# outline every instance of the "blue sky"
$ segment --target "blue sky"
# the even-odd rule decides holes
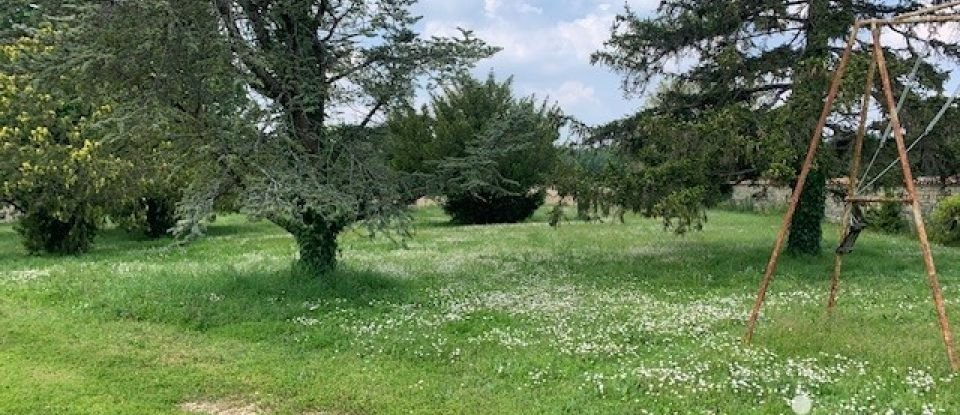
[[[513,75],[515,91],[523,95],[533,94],[559,103],[565,112],[589,124],[600,124],[634,113],[642,105],[643,99],[625,97],[620,87],[621,78],[606,67],[590,65],[590,54],[599,49],[608,38],[614,18],[628,4],[639,15],[654,15],[658,0],[421,0],[415,7],[415,12],[423,17],[419,28],[424,35],[456,35],[458,27],[473,30],[479,38],[503,49],[500,53],[480,63],[474,71],[476,76],[483,77],[492,70],[500,79]],[[902,38],[887,30],[883,43],[890,45],[902,45]],[[958,28],[954,25],[941,31],[939,35],[957,38]],[[955,75],[950,83],[950,91],[960,78]]]
[[[620,88],[620,77],[604,66],[591,66],[589,60],[590,54],[600,48],[609,35],[614,16],[624,10],[624,0],[420,0],[415,9],[416,13],[423,16],[420,28],[424,35],[447,35],[455,33],[457,27],[473,30],[477,36],[491,44],[504,49],[495,56],[480,63],[474,71],[477,76],[484,76],[493,69],[499,79],[513,75],[515,91],[524,95],[532,94],[558,102],[566,112],[589,124],[597,124],[613,120],[636,111],[642,101],[638,99],[626,99]],[[640,13],[653,13],[659,0],[629,0],[630,7]]]

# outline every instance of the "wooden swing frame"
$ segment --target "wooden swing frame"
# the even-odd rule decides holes
[[[762,307],[776,268],[804,187],[823,136],[823,132],[837,96],[855,44],[862,29],[869,28],[872,33],[873,47],[873,58],[867,77],[858,130],[855,139],[847,189],[846,207],[841,228],[841,242],[846,238],[853,205],[858,204],[896,201],[909,205],[911,210],[922,257],[949,363],[953,371],[960,371],[960,359],[957,354],[935,266],[909,161],[902,127],[881,42],[881,29],[888,26],[960,22],[960,12],[942,14],[936,12],[960,6],[959,0],[925,8],[888,19],[865,19],[856,21],[852,26],[846,46],[836,69],[817,125],[814,131],[799,175],[763,276],[755,302],[747,323],[747,328],[743,339],[746,344],[751,342]],[[856,197],[857,177],[860,173],[863,145],[874,87],[875,77],[879,74],[884,104],[891,123],[904,181],[905,198]],[[838,252],[835,258],[827,307],[829,313],[835,308],[842,266],[842,253]]]

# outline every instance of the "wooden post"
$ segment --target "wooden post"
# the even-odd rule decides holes
[[[922,213],[913,179],[898,112],[897,111],[885,58],[882,49],[880,28],[874,24],[872,28],[875,54],[883,89],[884,97],[888,109],[900,160],[900,165],[903,173],[904,183],[910,198],[914,221],[928,280],[931,290],[941,332],[950,364],[954,371],[960,371],[960,362],[956,354],[943,297],[932,256],[931,249],[922,217]]]
[[[777,266],[778,260],[799,202],[800,194],[803,190],[821,140],[823,131],[837,95],[860,28],[859,24],[854,23],[847,44],[837,67],[817,125],[813,131],[808,150],[787,210],[782,223],[763,277],[761,281],[757,296],[747,324],[747,329],[743,339],[744,343],[749,343],[752,339],[758,317]]]
[[[847,189],[847,198],[854,197],[862,159],[862,151],[871,102],[876,69],[876,60],[871,58],[871,65],[868,72],[857,134],[855,138]],[[842,254],[836,253],[835,262],[831,280],[831,286],[827,306],[828,313],[835,309],[843,258]],[[846,237],[849,229],[847,225],[851,219],[853,202],[848,200],[840,227],[840,244]]]

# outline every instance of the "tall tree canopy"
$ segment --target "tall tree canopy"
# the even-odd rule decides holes
[[[178,209],[183,219],[177,231],[190,232],[212,210],[213,200],[230,190],[237,193],[244,211],[269,219],[292,233],[300,246],[300,262],[312,270],[325,271],[335,266],[338,234],[349,225],[362,220],[373,230],[395,229],[403,215],[404,199],[398,176],[384,163],[381,129],[375,128],[389,108],[410,101],[417,86],[459,74],[496,51],[464,30],[457,38],[419,36],[413,28],[420,19],[409,11],[415,0],[281,0],[231,1],[147,0],[102,3],[85,8],[75,39],[75,62],[100,91],[125,91],[113,96],[125,117],[115,117],[117,136],[155,137],[179,156],[173,161],[180,166],[206,165],[191,172],[192,183]]]
[[[460,38],[421,38],[412,27],[420,19],[409,11],[416,0],[300,0],[240,1],[215,0],[216,8],[230,41],[240,69],[251,76],[250,86],[276,108],[275,158],[262,165],[262,173],[254,182],[263,214],[292,233],[301,247],[301,261],[316,270],[329,269],[335,262],[337,233],[356,220],[389,221],[403,204],[395,178],[383,161],[378,136],[369,132],[370,123],[392,106],[410,101],[418,82],[427,78],[461,73],[474,62],[495,52],[465,30]]]
[[[713,124],[733,115],[742,118],[733,134],[718,134],[710,128],[702,134],[686,129],[709,148],[721,148],[731,162],[719,169],[687,168],[667,169],[667,173],[685,178],[652,183],[654,199],[667,201],[685,190],[664,188],[659,183],[671,186],[678,181],[691,181],[716,190],[729,180],[742,177],[746,166],[752,175],[790,181],[799,169],[805,146],[816,123],[831,73],[839,59],[848,30],[856,18],[887,17],[919,8],[919,1],[840,1],[818,0],[801,1],[767,0],[750,1],[692,0],[664,0],[653,17],[641,17],[628,8],[616,20],[610,40],[592,57],[595,63],[606,65],[624,76],[623,88],[629,94],[642,94],[653,81],[666,80],[676,85],[663,91],[656,103],[625,124],[636,128],[626,134],[635,146],[657,133],[646,128],[663,120]],[[860,102],[861,76],[850,76],[843,89],[837,109],[828,126],[827,140],[842,151],[857,125],[852,119]],[[795,219],[789,247],[799,252],[818,252],[822,209],[802,207]],[[910,61],[918,52],[920,34],[896,27],[906,46],[886,48],[893,75],[899,75],[909,70]],[[869,39],[859,39],[851,67],[854,75],[865,73],[869,60]],[[918,79],[929,88],[938,90],[946,77],[929,64],[925,64]],[[683,155],[674,151],[663,152],[647,148],[665,159],[640,165],[648,173],[664,163],[677,164]],[[824,181],[810,180],[805,191],[814,197],[804,197],[802,204],[822,203]],[[691,203],[702,207],[710,204],[714,190],[687,195],[684,205]],[[934,39],[930,49],[954,58],[959,54],[956,46]],[[710,164],[716,153],[694,152],[699,159],[687,160],[692,167]],[[818,159],[819,178],[833,165],[829,156]],[[681,213],[664,211],[667,217]]]

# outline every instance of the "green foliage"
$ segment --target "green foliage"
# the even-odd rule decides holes
[[[600,187],[600,194],[623,208],[649,216],[663,218],[665,227],[679,233],[701,229],[706,218],[705,210],[724,200],[730,188],[727,181],[736,177],[736,172],[744,169],[748,155],[737,150],[747,146],[756,120],[750,109],[742,106],[731,106],[702,116],[702,120],[679,120],[652,110],[644,111],[627,120],[603,127],[595,134],[594,139],[608,141],[617,154],[617,168],[609,168],[608,176]],[[617,129],[614,135],[596,135]]]
[[[944,105],[947,98],[946,91],[941,92],[933,88],[924,88],[919,92],[925,95],[918,97],[916,92],[910,94],[901,112],[901,122],[907,134],[908,146],[923,133],[924,138],[915,144],[909,154],[912,172],[915,177],[939,178],[945,180],[960,173],[960,108],[954,105],[948,108],[938,123],[929,133],[925,131],[929,124]],[[895,166],[886,174],[878,178],[876,185],[880,187],[902,187],[903,180],[897,159],[897,152],[889,150],[895,146],[892,134],[886,143],[886,147],[880,150],[869,180],[873,180],[876,174],[890,164]],[[865,144],[864,152],[869,156],[873,155],[879,145],[879,133],[872,140],[868,140]],[[885,123],[878,122],[874,126],[875,130],[883,131],[886,127]]]
[[[111,212],[111,216],[118,224],[129,232],[141,233],[151,238],[158,238],[169,234],[177,224],[177,205],[181,198],[181,189],[171,186],[159,187],[159,186],[140,188],[134,197],[128,198]]]
[[[529,219],[533,214],[544,202],[545,195],[543,190],[529,194],[521,195],[481,195],[473,194],[449,199],[443,203],[443,210],[453,218],[454,223],[468,224],[516,223]]]
[[[24,29],[27,34],[0,47],[0,184],[0,201],[11,204],[24,214],[18,229],[29,252],[76,253],[88,250],[96,233],[96,226],[106,210],[120,195],[131,164],[115,156],[103,145],[99,124],[113,111],[109,105],[94,106],[77,98],[76,85],[68,80],[54,80],[50,82],[35,82],[35,73],[30,70],[32,61],[45,59],[59,52],[61,32],[47,22],[35,28]]]
[[[445,89],[443,95],[434,97],[431,106],[418,112],[408,107],[392,114],[387,126],[389,158],[394,167],[409,174],[429,177],[433,183],[426,192],[444,199],[444,209],[457,223],[512,223],[528,219],[544,201],[544,186],[557,161],[557,151],[553,144],[559,137],[559,129],[563,122],[559,109],[536,101],[533,97],[514,99],[511,89],[511,81],[497,82],[492,73],[484,82],[464,76]]]
[[[261,133],[263,146],[255,149],[254,162],[241,170],[245,210],[281,225],[307,245],[301,251],[316,258],[300,257],[303,263],[319,271],[332,269],[336,248],[336,232],[360,220],[370,232],[405,232],[403,182],[384,161],[382,136],[370,124],[380,114],[410,101],[421,80],[441,80],[466,71],[473,63],[496,52],[465,30],[457,37],[420,37],[413,27],[421,19],[410,12],[415,0],[387,0],[375,2],[324,2],[320,7],[303,0],[282,0],[270,7],[257,7],[242,1],[218,0],[214,2],[222,31],[228,34],[236,68],[253,80],[247,84],[268,102],[271,109],[282,115],[267,122],[275,128]],[[336,115],[347,108],[362,115],[357,122]],[[304,236],[315,231],[315,237]]]
[[[654,215],[664,218],[664,227],[669,230],[670,229],[679,234],[683,234],[691,230],[702,230],[704,224],[707,220],[706,212],[703,206],[699,204],[703,199],[704,188],[684,188],[680,190],[672,193],[658,202],[653,209]]]
[[[657,169],[691,177],[660,182],[650,179],[634,181],[641,199],[663,200],[678,188],[702,188],[704,199],[694,204],[708,207],[721,184],[738,179],[766,178],[782,183],[795,180],[813,129],[821,110],[831,74],[840,57],[838,44],[844,41],[855,19],[883,18],[920,7],[917,2],[892,3],[879,0],[856,2],[809,1],[799,8],[793,1],[765,0],[751,2],[662,0],[655,16],[646,16],[628,8],[617,17],[610,39],[592,58],[594,63],[606,65],[623,76],[623,88],[627,94],[643,94],[654,80],[665,80],[667,86],[659,91],[645,115],[641,114],[619,123],[619,127],[628,127],[627,134],[653,117],[663,117],[655,131],[643,131],[642,137],[654,137],[664,130],[671,136],[678,135],[668,127],[682,124],[699,136],[693,146],[715,147],[713,154],[727,160],[722,170],[705,171],[698,166],[715,162],[694,156],[692,166],[682,166],[690,158],[653,138],[630,148],[663,154],[662,160],[645,161],[639,169],[649,175]],[[828,127],[833,135],[823,144],[837,151],[821,151],[817,163],[828,177],[841,169],[833,157],[844,154],[853,135],[862,94],[862,78],[870,64],[870,48],[859,44],[854,51],[847,82],[843,84]],[[812,252],[823,214],[812,200],[799,212],[790,246],[800,251]],[[887,54],[894,78],[908,70],[917,51],[910,48]],[[933,89],[945,79],[930,63],[924,65],[920,83]],[[718,126],[717,122],[734,114],[738,119],[719,122],[736,134],[717,134],[696,126]],[[946,43],[934,42],[933,48],[955,57],[959,50]],[[688,67],[677,69],[675,63],[696,55],[697,59]],[[624,136],[606,131],[605,136],[618,143]],[[657,201],[644,201],[633,206],[654,206]],[[819,182],[810,194],[823,195]]]
[[[883,202],[878,207],[864,211],[865,219],[869,227],[878,231],[891,234],[897,234],[906,232],[909,228],[908,222],[903,216],[902,208],[904,204],[897,202]],[[893,196],[888,194],[888,198]]]
[[[608,147],[587,147],[576,145],[561,150],[557,165],[550,179],[550,185],[557,191],[559,198],[572,197],[576,203],[578,219],[587,221],[599,219],[610,215],[615,210],[622,221],[623,210],[616,206],[609,190],[616,184],[617,176],[617,167],[620,163],[614,150]]]
[[[71,9],[78,28],[68,32],[67,41],[71,51],[44,72],[47,79],[67,73],[80,85],[86,100],[106,99],[114,104],[112,113],[101,122],[106,141],[112,143],[114,152],[124,159],[136,161],[137,169],[129,172],[127,188],[110,212],[112,218],[130,231],[143,232],[153,238],[175,231],[180,240],[190,240],[202,235],[205,222],[223,197],[237,197],[242,169],[251,169],[252,153],[257,144],[255,118],[258,114],[242,76],[231,63],[233,56],[229,43],[220,32],[216,11],[211,3],[180,0],[146,1],[93,5]]]
[[[336,232],[360,221],[369,231],[404,233],[403,187],[408,185],[384,163],[382,135],[374,122],[391,108],[409,102],[418,86],[462,73],[477,60],[496,52],[466,30],[456,37],[422,37],[413,30],[420,17],[411,14],[412,0],[321,2],[278,0],[268,6],[241,1],[146,0],[142,1],[86,3],[71,16],[79,28],[71,33],[72,53],[55,72],[67,72],[76,77],[91,96],[108,95],[118,108],[110,121],[112,139],[135,151],[161,150],[157,160],[169,163],[168,175],[183,180],[183,197],[177,207],[176,235],[188,240],[201,234],[219,199],[233,197],[242,211],[278,223],[304,244],[302,263],[318,270],[331,270],[336,254]]]
[[[80,205],[66,215],[61,212],[48,211],[43,206],[31,208],[24,213],[15,225],[15,229],[22,239],[22,243],[28,252],[34,253],[77,254],[86,252],[90,249],[97,231],[98,213],[82,210],[90,206]]]
[[[329,272],[335,268],[337,257],[337,245],[336,240],[338,235],[344,228],[343,224],[329,222],[314,212],[308,211],[303,220],[304,225],[298,232],[293,233],[299,248],[300,258],[299,265],[309,272]]]
[[[939,243],[950,246],[960,246],[960,195],[953,195],[945,198],[939,201],[931,216],[930,221],[931,235],[933,240]]]
[[[567,219],[564,210],[565,205],[561,199],[552,207],[549,213],[548,218],[548,225],[554,228],[559,228],[562,222]]]
[[[800,196],[800,201],[797,207],[797,211],[792,220],[788,242],[787,251],[796,254],[815,255],[820,253],[822,238],[822,223],[824,215],[826,192],[826,178],[821,169],[815,169],[810,172],[805,186]]]

